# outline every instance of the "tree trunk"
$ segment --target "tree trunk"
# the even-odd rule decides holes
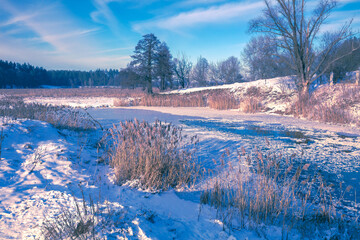
[[[147,90],[149,94],[152,94],[153,92],[152,87],[152,83],[151,78],[148,77],[147,82]]]
[[[301,92],[301,96],[304,97],[309,97],[310,82],[308,81],[304,81],[303,83],[303,87]]]
[[[356,72],[356,85],[360,85],[360,70],[359,70],[357,71]]]
[[[329,80],[330,86],[333,86],[334,84],[334,74],[335,73],[331,72]]]
[[[164,91],[165,89],[165,77],[162,76],[160,82],[160,87],[161,91]]]

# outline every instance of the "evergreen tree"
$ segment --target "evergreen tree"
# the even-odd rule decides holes
[[[152,86],[152,82],[153,78],[156,74],[155,70],[156,70],[157,57],[159,48],[160,42],[154,34],[147,34],[142,37],[144,38],[140,40],[135,48],[134,55],[131,56],[132,60],[131,65],[135,68],[137,73],[144,81],[147,87],[147,91],[151,94],[153,93]]]
[[[160,90],[165,90],[167,86],[166,86],[168,81],[170,85],[170,88],[172,88],[172,71],[173,67],[172,56],[168,47],[164,41],[159,47],[158,51],[157,60],[157,65],[156,67],[157,75],[160,79]]]

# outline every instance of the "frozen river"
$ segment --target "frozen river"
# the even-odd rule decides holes
[[[157,119],[182,126],[186,134],[195,134],[199,136],[200,142],[200,156],[205,165],[209,167],[213,164],[212,159],[218,159],[227,148],[232,152],[235,160],[236,149],[243,147],[250,152],[256,148],[264,152],[281,153],[285,156],[296,155],[294,163],[310,163],[312,172],[320,172],[327,182],[335,185],[335,195],[340,196],[340,184],[345,188],[350,185],[355,189],[344,197],[343,204],[345,208],[360,212],[360,204],[360,194],[356,194],[360,189],[360,129],[318,123],[292,118],[272,115],[258,114],[242,114],[232,111],[219,111],[207,109],[163,108],[137,108],[119,108],[91,109],[87,111],[105,127],[109,127],[121,121],[135,118],[152,122]]]

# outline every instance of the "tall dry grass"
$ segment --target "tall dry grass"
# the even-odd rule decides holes
[[[288,108],[286,113],[295,115],[297,117],[302,117],[307,119],[320,121],[324,122],[346,124],[350,124],[356,121],[351,115],[347,109],[347,107],[343,107],[335,102],[324,101],[315,96],[303,96],[299,95],[290,107]]]
[[[0,99],[0,117],[9,117],[17,119],[20,118],[31,119],[43,121],[47,122],[58,128],[65,128],[75,130],[88,130],[96,128],[96,123],[86,113],[75,109],[57,106],[45,105],[34,103],[24,103],[22,99],[18,97],[4,97]]]
[[[133,89],[109,88],[62,88],[58,89],[0,89],[0,95],[3,95],[17,97],[53,97],[57,98],[76,97],[116,97],[121,98],[132,97],[136,97],[145,95],[141,88]]]
[[[61,207],[61,212],[54,216],[46,216],[41,227],[41,231],[42,239],[54,240],[71,239],[87,240],[88,239],[103,239],[102,231],[114,225],[122,217],[119,213],[115,213],[106,203],[102,204],[98,202],[94,202],[91,196],[89,196],[89,204],[87,203],[82,189],[81,188],[82,198],[80,202],[73,196],[71,200],[66,205]],[[116,214],[117,219],[113,219]]]
[[[238,108],[239,102],[234,95],[227,90],[208,90],[204,91],[198,92],[179,94],[161,94],[145,95],[141,97],[135,99],[129,98],[123,98],[115,100],[114,103],[115,106],[151,106],[174,107],[208,107],[220,110],[230,109],[234,109]]]
[[[206,107],[207,105],[206,95],[200,92],[195,92],[197,93],[185,94],[161,94],[147,95],[140,99],[139,105],[144,106],[153,106],[174,107]]]
[[[130,180],[138,187],[155,191],[194,185],[200,176],[200,165],[194,155],[196,149],[197,137],[187,139],[183,136],[181,128],[168,124],[157,121],[153,124],[144,121],[140,122],[135,119],[134,121],[128,121],[121,123],[119,127],[115,126],[109,130],[111,144],[109,148],[110,165],[114,168],[115,176],[117,183],[122,184]],[[185,147],[184,142],[188,141]]]
[[[355,124],[360,125],[360,121],[353,112],[353,108],[360,108],[360,87],[355,85],[343,83],[344,84],[337,84],[333,86],[324,86],[314,92],[310,95],[299,95],[288,109],[286,113],[295,115],[295,116],[324,122],[346,124]]]
[[[239,102],[236,98],[233,93],[226,91],[213,91],[211,92],[210,92],[207,100],[208,104],[209,107],[212,108],[220,110],[235,109],[239,108]]]
[[[201,194],[200,199],[201,204],[208,204],[216,209],[219,217],[230,228],[237,228],[258,229],[262,224],[278,225],[282,226],[282,239],[287,239],[291,230],[295,228],[304,236],[312,238],[316,229],[328,230],[334,227],[339,227],[347,221],[341,221],[335,209],[336,203],[333,198],[331,185],[327,184],[319,173],[312,174],[309,172],[310,164],[301,164],[295,165],[291,157],[283,158],[281,154],[273,153],[264,154],[257,150],[252,154],[247,154],[243,148],[242,153],[238,152],[238,164],[224,164],[224,159],[220,159],[221,166],[220,173],[215,173],[209,182],[206,190]],[[351,227],[350,235],[359,236],[359,229]],[[310,233],[303,229],[309,228],[308,224],[312,225]],[[352,187],[347,187],[344,192],[350,191]],[[357,226],[357,220],[354,220],[355,224],[350,226]]]
[[[239,106],[241,111],[245,112],[246,113],[253,113],[260,112],[262,109],[262,104],[260,99],[255,97],[249,97],[242,99]]]
[[[262,90],[260,87],[252,86],[248,88],[247,88],[240,101],[240,110],[247,113],[253,113],[260,112],[263,108],[262,100],[267,96],[266,95]]]

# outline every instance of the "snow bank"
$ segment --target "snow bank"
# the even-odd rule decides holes
[[[113,103],[115,99],[116,98],[100,97],[85,98],[81,97],[62,98],[40,97],[33,97],[29,98],[25,98],[24,101],[26,103],[34,103],[49,104],[57,106],[65,106],[85,108],[89,108],[94,107],[94,108],[101,107],[114,107]]]

